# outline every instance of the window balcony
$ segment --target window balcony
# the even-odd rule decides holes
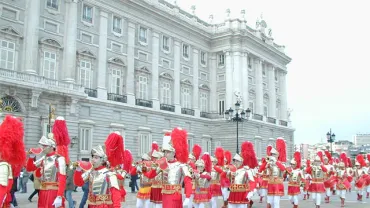
[[[127,103],[127,96],[123,95],[121,95],[113,93],[108,93],[107,96],[108,100],[119,102],[123,103]]]
[[[205,118],[210,118],[211,120],[212,116],[211,113],[205,112],[200,112],[200,117]]]
[[[279,123],[281,126],[286,126],[287,127],[288,126],[288,122],[286,121],[280,120]]]
[[[253,114],[253,119],[261,121],[263,121],[263,116],[258,114]]]
[[[276,124],[276,119],[275,118],[267,117],[267,122],[269,123]]]
[[[145,107],[152,108],[153,106],[153,102],[149,100],[140,99],[136,99],[136,105]]]
[[[121,34],[121,30],[122,32],[121,28],[115,27],[113,27],[113,31],[116,33]]]
[[[173,105],[164,104],[160,104],[160,110],[162,110],[171,112],[175,112],[175,106]]]
[[[97,90],[95,89],[85,88],[84,92],[90,97],[94,97],[97,98]]]
[[[181,108],[181,112],[182,114],[194,116],[194,110],[193,109]]]

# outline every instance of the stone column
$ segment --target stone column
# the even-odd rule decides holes
[[[263,116],[263,94],[263,84],[262,67],[263,61],[259,59],[256,59],[255,62],[256,68],[255,66],[256,71],[255,69],[256,90],[256,100],[255,113]]]
[[[199,53],[198,49],[193,49],[193,90],[192,109],[194,110],[194,114],[196,117],[200,117],[199,100],[199,77]]]
[[[37,74],[37,70],[38,66],[37,65],[39,57],[38,55],[39,53],[38,49],[39,35],[40,10],[40,1],[26,0],[26,11],[25,22],[24,45],[24,63],[23,68],[26,73]]]
[[[180,59],[181,49],[181,45],[180,41],[176,40],[174,40],[174,94],[174,99],[175,111],[177,114],[181,114],[181,110],[180,97],[181,93],[180,84]]]
[[[159,71],[158,67],[159,57],[159,35],[157,32],[153,31],[152,32],[152,94],[153,109],[158,110],[160,109],[159,94]]]
[[[287,72],[286,71],[282,71],[280,74],[280,84],[281,102],[281,111],[280,116],[281,120],[286,121],[287,121],[287,99],[286,82],[286,76]]]
[[[76,65],[77,35],[77,9],[77,0],[68,0],[70,1],[66,1],[66,7],[65,16],[66,18],[64,42],[65,43],[63,59],[64,59],[63,64],[63,76],[64,81],[72,83],[77,79],[76,76]]]
[[[233,97],[233,73],[231,56],[231,52],[229,51],[228,50],[225,54],[226,67],[225,71],[226,81],[226,93],[225,110],[227,110],[231,107],[234,108]]]
[[[107,41],[108,33],[107,35],[108,27],[108,15],[106,11],[100,10],[99,32],[99,50],[98,52],[99,56],[98,61],[98,65],[97,90],[98,98],[106,100],[107,98],[106,73],[107,75]],[[111,85],[111,82],[107,82],[110,83]]]
[[[250,108],[249,107],[249,87],[248,70],[248,53],[244,53],[243,52],[241,60],[242,59],[241,69],[242,71],[240,79],[241,79],[242,87],[241,89],[243,102],[242,105],[244,109]]]
[[[127,59],[127,70],[126,85],[127,103],[131,105],[135,105],[135,71],[134,66],[135,58],[134,60],[135,34],[136,28],[134,23],[130,22],[128,24],[128,38]]]
[[[269,65],[267,66],[268,70],[268,81],[269,99],[269,106],[268,117],[275,118],[276,118],[276,96],[275,79],[275,68],[271,65]]]
[[[233,79],[233,87],[232,91],[235,92],[236,90],[240,92],[240,93],[242,92],[241,81],[240,82],[241,78],[240,67],[241,61],[240,63],[241,56],[240,58],[241,54],[240,52],[233,52],[233,72],[234,70]],[[235,99],[237,98],[234,94],[233,99],[233,103],[231,104],[235,104],[237,100]]]
[[[218,101],[217,94],[217,69],[216,71],[217,65],[217,57],[215,53],[210,53],[209,56],[210,56],[209,61],[210,75],[210,98],[209,100],[210,104],[210,112],[213,113],[217,113],[218,111],[217,106]]]

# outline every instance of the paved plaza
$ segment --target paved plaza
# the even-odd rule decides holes
[[[18,201],[19,208],[37,208],[37,196],[35,196],[32,203],[27,200],[28,196],[32,193],[33,187],[30,182],[28,185],[28,193],[25,194],[21,193],[16,193],[16,197]],[[356,201],[356,194],[353,190],[352,192],[346,195],[346,207],[355,208],[361,208],[370,207],[370,199],[365,199],[361,202]],[[128,192],[126,199],[126,203],[121,207],[130,208],[135,208],[136,202],[136,194]],[[338,196],[331,196],[331,203],[329,204],[322,203],[321,208],[340,208],[340,200]],[[303,201],[303,194],[300,198],[300,203],[299,208],[310,208],[315,207],[312,200]],[[81,188],[78,188],[78,192],[73,192],[73,199],[76,201],[78,206],[82,196],[82,192]],[[281,208],[287,208],[292,206],[287,196],[284,196],[281,201]],[[255,208],[266,208],[266,202],[258,203],[259,198],[255,196],[253,200],[256,202],[253,206]],[[221,208],[221,198],[218,203]],[[130,190],[127,184],[126,186],[126,190]],[[323,196],[322,199],[323,201]]]

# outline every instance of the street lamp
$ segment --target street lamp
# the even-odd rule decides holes
[[[333,154],[332,144],[335,140],[336,135],[333,133],[332,132],[330,128],[330,131],[326,134],[327,138],[327,142],[330,143],[331,153],[332,156]]]
[[[235,104],[235,110],[231,108],[230,106],[230,109],[225,111],[225,119],[230,122],[236,122],[237,126],[237,140],[236,153],[239,154],[239,148],[238,129],[238,123],[241,122],[248,121],[250,116],[251,111],[249,108],[245,110],[244,109],[240,109],[240,101],[237,101]],[[235,111],[235,115],[234,112],[234,110]]]

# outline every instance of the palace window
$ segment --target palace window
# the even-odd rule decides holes
[[[49,79],[56,79],[56,64],[57,66],[56,59],[56,54],[48,51],[45,51],[44,54],[43,72],[43,76]]]
[[[144,76],[139,76],[139,99],[149,100],[148,99],[148,78]]]
[[[191,108],[190,97],[190,89],[185,87],[183,88],[182,89],[182,106],[183,108],[187,108],[189,109]]]
[[[207,58],[206,53],[202,51],[201,54],[201,64],[206,65],[206,60]]]
[[[171,51],[170,50],[169,47],[170,49],[169,45],[170,47],[170,41],[169,37],[165,36],[163,36],[162,42],[163,40],[162,46],[163,50],[167,52]]]
[[[81,61],[80,64],[80,81],[81,85],[85,87],[86,88],[91,88],[92,80],[92,75],[91,62],[85,61]]]
[[[112,76],[111,89],[111,93],[117,94],[121,94],[122,90],[122,71],[118,69],[112,69]]]
[[[139,148],[140,146],[139,150],[139,154],[142,155],[142,154],[150,152],[151,150],[150,148],[152,143],[151,140],[150,134],[148,133],[139,133],[139,144],[140,142]]]
[[[47,0],[47,8],[52,8],[50,9],[58,10],[58,0]]]
[[[83,15],[82,17],[83,21],[90,23],[93,23],[93,7],[89,6],[90,5],[83,4],[83,10],[82,15]]]
[[[185,44],[183,44],[183,48],[182,53],[183,51],[183,57],[187,59],[188,57],[189,59],[189,46]]]
[[[171,84],[167,82],[162,82],[162,86],[161,93],[162,91],[161,102],[163,104],[171,104]]]
[[[139,32],[139,41],[143,43],[147,43],[147,29],[143,27],[140,27]]]
[[[11,112],[9,113],[18,112],[22,112],[21,106],[17,100],[11,96],[5,96],[1,98],[0,99],[0,112]]]
[[[218,66],[224,66],[225,64],[225,55],[223,54],[219,54],[218,57]]]
[[[122,34],[122,19],[116,16],[113,16],[113,32],[120,34]]]
[[[208,112],[208,97],[207,93],[200,93],[200,108],[201,112]]]
[[[86,151],[84,152],[90,151],[91,147],[90,149],[92,138],[92,128],[90,127],[81,127],[80,130],[80,141],[79,145],[80,151]]]
[[[1,47],[0,49],[1,51],[0,67],[4,69],[13,70],[14,68],[15,49],[15,43],[3,40],[1,40]]]

